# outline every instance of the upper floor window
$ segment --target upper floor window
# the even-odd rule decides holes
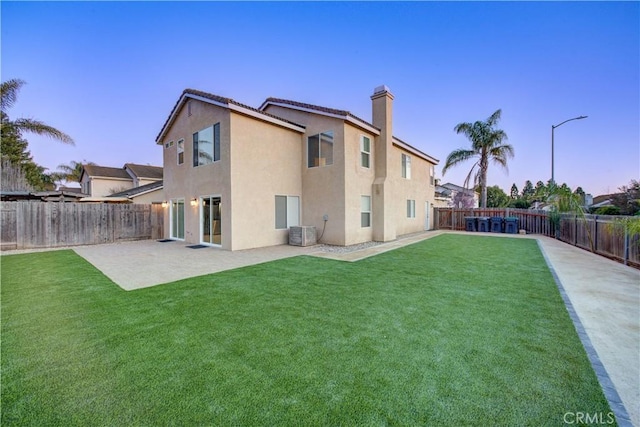
[[[361,136],[360,146],[361,158],[361,166],[366,168],[370,168],[370,157],[371,149],[370,145],[371,143],[370,138],[365,136]]]
[[[412,178],[411,177],[411,157],[407,155],[403,154],[402,155],[402,177],[408,179]]]
[[[333,161],[333,142],[334,140],[333,131],[327,131],[316,135],[308,136],[308,168],[328,165],[332,165]]]
[[[193,167],[210,164],[216,161],[220,160],[220,127],[218,123],[193,134]]]
[[[180,139],[177,143],[177,163],[179,164],[183,164],[184,162],[184,139]]]
[[[430,184],[433,185],[434,185],[435,181],[435,166],[431,165],[430,166]]]

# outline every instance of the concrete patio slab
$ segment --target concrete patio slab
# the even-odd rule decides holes
[[[183,242],[175,241],[162,243],[154,240],[146,240],[108,244],[76,247],[72,249],[100,270],[120,287],[128,291],[171,282],[179,280],[299,255],[307,254],[313,251],[313,247],[299,247],[286,245],[238,251],[227,251],[212,247],[193,249]]]

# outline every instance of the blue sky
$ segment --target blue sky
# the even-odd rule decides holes
[[[270,96],[347,110],[367,120],[371,118],[370,96],[377,85],[386,84],[394,95],[394,135],[441,160],[436,172],[443,182],[462,183],[472,163],[454,168],[442,177],[442,165],[452,149],[469,147],[470,143],[452,130],[457,123],[484,119],[500,107],[503,111],[499,127],[505,130],[516,152],[508,173],[496,166],[489,169],[489,185],[499,185],[508,193],[513,182],[521,189],[526,179],[547,181],[551,174],[551,125],[582,114],[589,118],[568,123],[555,130],[555,181],[581,187],[595,195],[610,192],[640,176],[640,2],[406,2],[13,2],[1,1],[1,80],[17,78],[27,81],[9,117],[34,117],[58,128],[75,138],[75,147],[28,134],[34,161],[53,170],[61,163],[86,160],[119,168],[127,162],[162,165],[162,150],[154,140],[183,89],[192,87],[257,107]]]

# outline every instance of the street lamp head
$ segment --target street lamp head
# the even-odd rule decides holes
[[[576,119],[584,119],[588,117],[589,116],[580,116]]]

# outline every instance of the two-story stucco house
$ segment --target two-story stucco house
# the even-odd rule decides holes
[[[269,98],[257,109],[230,99],[191,89],[185,90],[174,107],[156,139],[164,151],[164,189],[168,204],[165,220],[166,237],[192,243],[219,246],[229,251],[282,244],[288,242],[288,227],[296,225],[315,226],[322,243],[348,245],[369,241],[390,241],[400,235],[430,229],[432,222],[431,213],[434,196],[434,167],[439,161],[392,135],[393,96],[386,86],[380,86],[372,96],[372,121],[368,122],[348,112],[283,99]]]

